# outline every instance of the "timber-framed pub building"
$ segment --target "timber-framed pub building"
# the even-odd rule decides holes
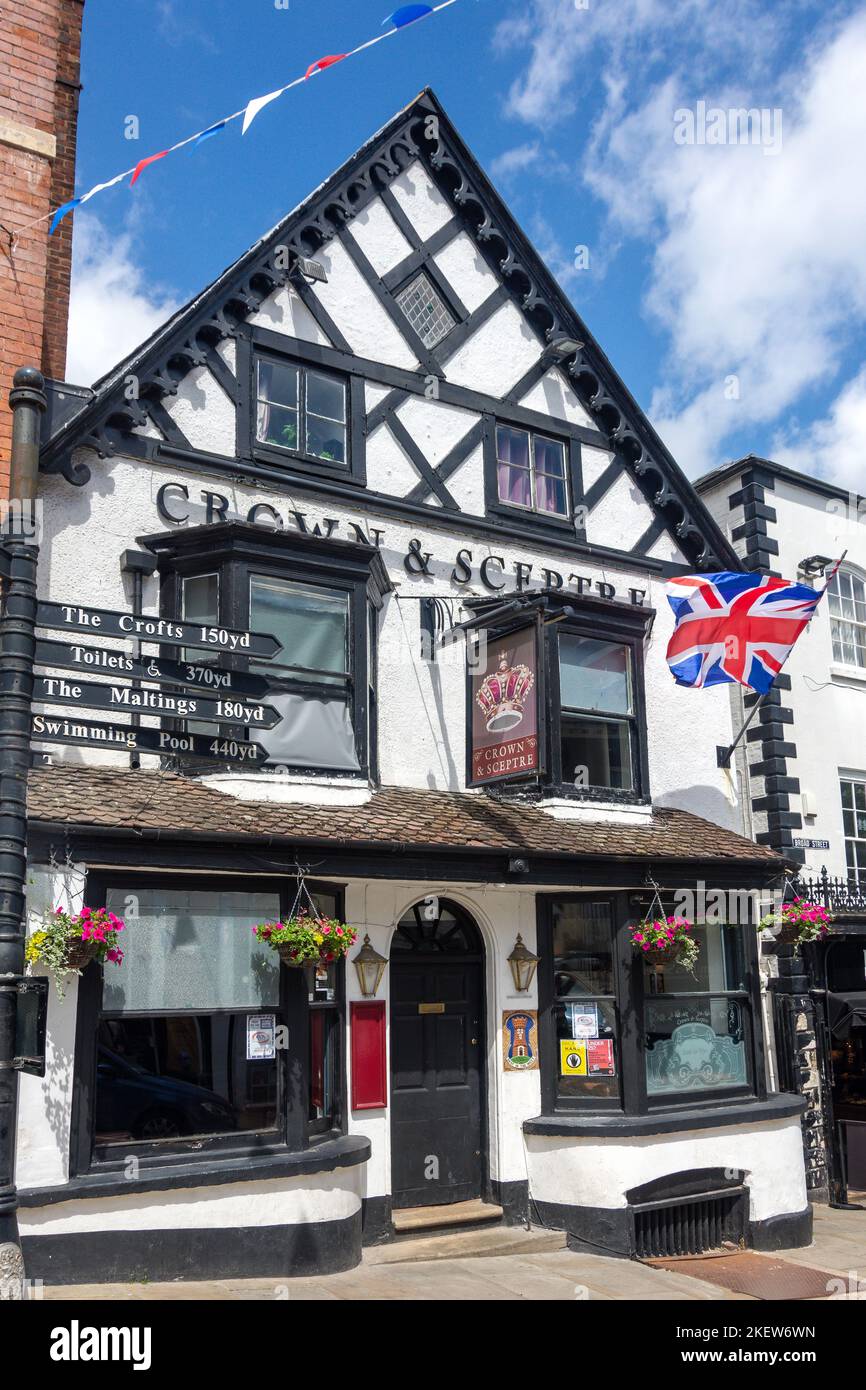
[[[748,894],[777,886],[786,860],[743,834],[742,787],[716,755],[734,736],[728,692],[677,688],[663,658],[673,619],[663,593],[668,576],[741,568],[736,554],[430,92],[424,91],[293,212],[92,389],[51,381],[41,464],[40,600],[76,608],[75,671],[53,667],[44,646],[40,674],[58,682],[121,680],[90,612],[108,610],[141,616],[124,649],[136,679],[104,700],[129,739],[99,737],[105,723],[46,700],[38,709],[29,800],[29,910],[106,906],[127,922],[122,966],[90,964],[49,1007],[47,1076],[22,1078],[18,1154],[20,1223],[29,1275],[57,1282],[301,1274],[351,1268],[365,1244],[393,1239],[406,1212],[478,1206],[482,1218],[556,1227],[577,1247],[625,1257],[735,1241],[771,1250],[811,1239],[801,1132],[802,1097],[768,1089],[755,923],[722,919],[694,927],[702,949],[696,970],[649,964],[634,952],[630,932],[650,911],[687,893]],[[173,623],[275,635],[275,658],[207,652],[203,664],[266,680],[274,727],[220,729],[190,695],[147,679],[148,658],[189,659],[185,647],[157,647]],[[359,932],[348,960],[310,972],[283,967],[250,928],[291,912],[301,884],[319,909]],[[372,992],[352,961],[365,936],[383,967]],[[250,738],[263,750],[253,765],[224,755]],[[191,757],[191,738],[214,738],[214,759]]]

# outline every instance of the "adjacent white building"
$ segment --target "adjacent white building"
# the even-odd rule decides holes
[[[740,752],[740,775],[751,787],[746,799],[756,838],[801,862],[799,892],[831,908],[835,918],[832,935],[822,944],[808,947],[773,982],[780,1082],[805,1094],[808,1107],[804,1130],[809,1188],[844,1202],[848,1193],[866,1190],[866,522],[866,501],[856,494],[765,459],[749,456],[702,477],[695,486],[745,565],[828,589],[826,595],[793,651]],[[752,706],[736,689],[731,700],[738,717]]]

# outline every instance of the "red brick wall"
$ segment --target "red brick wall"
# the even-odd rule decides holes
[[[20,365],[39,365],[46,375],[63,378],[65,366],[73,217],[68,217],[49,241],[46,221],[19,236],[12,245],[9,235],[73,196],[81,29],[84,0],[0,0],[0,283],[0,497],[8,490],[11,421],[7,400],[13,374]],[[56,153],[45,149],[39,134],[55,138]],[[9,131],[6,121],[22,129]]]

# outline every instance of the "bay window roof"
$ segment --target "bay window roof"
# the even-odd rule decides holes
[[[158,771],[58,766],[32,769],[29,780],[29,814],[35,833],[61,827],[97,831],[101,840],[113,830],[145,836],[208,838],[252,847],[256,841],[268,843],[379,846],[405,851],[435,847],[477,855],[485,850],[571,858],[697,861],[735,868],[750,862],[762,875],[778,873],[784,862],[776,852],[688,812],[670,807],[655,807],[644,825],[599,820],[568,822],[554,819],[530,801],[505,802],[469,793],[390,787],[377,791],[362,805],[320,805],[238,801],[197,781]]]

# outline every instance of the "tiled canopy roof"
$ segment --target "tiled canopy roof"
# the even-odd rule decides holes
[[[361,806],[323,806],[243,801],[179,775],[151,771],[57,766],[32,770],[29,779],[29,813],[32,822],[106,831],[121,830],[158,831],[164,838],[201,834],[243,843],[257,840],[427,848],[440,847],[605,858],[644,858],[760,862],[771,868],[783,862],[773,851],[684,811],[657,807],[645,825],[561,821],[532,805],[505,802],[482,795],[386,787]]]

